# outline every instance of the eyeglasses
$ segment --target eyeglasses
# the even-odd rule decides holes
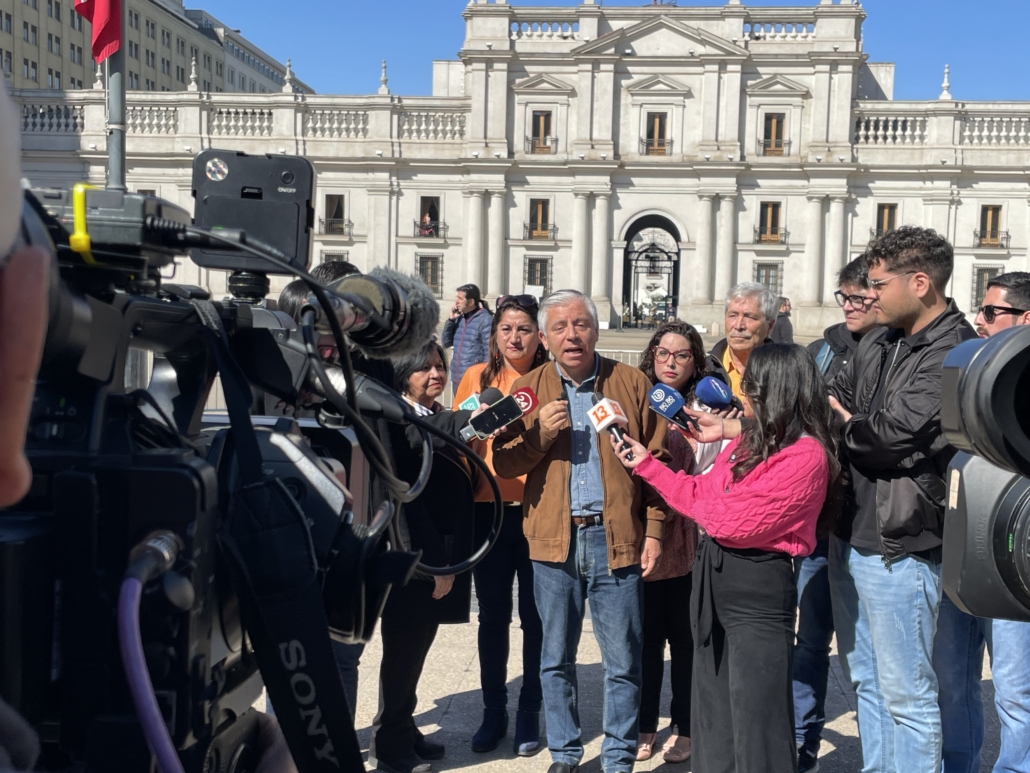
[[[1000,314],[1007,314],[1015,316],[1021,314],[1026,313],[1026,310],[1010,307],[1002,307],[991,305],[986,305],[979,308],[979,312],[983,317],[987,324],[992,324],[995,320],[996,316]]]
[[[527,294],[521,295],[506,295],[498,297],[497,308],[499,309],[504,306],[511,306],[516,305],[522,308],[529,309],[533,309],[538,308],[539,304],[535,296]]]
[[[834,297],[839,306],[844,307],[845,303],[850,303],[853,308],[860,309],[871,303],[874,300],[861,295],[854,294],[849,296],[839,290],[834,292]]]
[[[691,350],[682,350],[675,352],[671,352],[664,348],[659,347],[653,350],[654,358],[655,362],[662,363],[667,362],[670,357],[674,357],[677,364],[684,365],[691,361],[693,357]]]
[[[888,277],[889,278],[875,280],[871,279],[867,280],[871,290],[878,292],[882,292],[882,289],[890,282],[900,276],[903,276],[918,273],[917,271],[907,271]]]

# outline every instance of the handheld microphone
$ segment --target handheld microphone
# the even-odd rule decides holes
[[[717,378],[709,376],[701,379],[695,388],[694,394],[698,401],[712,410],[722,410],[732,407],[743,411],[743,405],[733,394],[729,386]]]
[[[685,402],[678,390],[659,384],[652,389],[649,395],[650,408],[673,424],[684,430],[688,430],[688,424],[693,425],[696,430],[701,431],[696,420],[684,411]]]
[[[524,387],[505,397],[497,388],[487,388],[480,396],[480,403],[489,406],[481,413],[471,418],[468,424],[460,432],[461,438],[467,442],[475,438],[485,440],[498,430],[503,428],[535,409],[539,403],[538,398],[530,387]]]
[[[403,356],[417,351],[430,340],[438,324],[440,311],[435,296],[422,280],[385,267],[376,267],[368,274],[350,274],[326,286],[326,293],[341,328],[357,350],[369,358],[388,359]],[[316,328],[322,333],[332,332],[324,311],[313,296],[308,296],[305,309],[312,308],[317,312]]]
[[[628,450],[631,446],[626,442],[624,427],[628,425],[628,419],[618,402],[605,398],[599,392],[593,392],[592,397],[593,407],[587,412],[595,431],[599,433],[606,430],[619,441],[621,450]]]

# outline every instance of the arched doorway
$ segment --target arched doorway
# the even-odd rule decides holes
[[[623,272],[623,308],[628,311],[630,324],[640,321],[658,321],[675,315],[678,304],[677,291],[680,273],[679,229],[667,218],[660,215],[647,215],[636,220],[627,232]]]

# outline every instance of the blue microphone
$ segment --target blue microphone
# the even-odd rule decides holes
[[[652,389],[649,395],[650,408],[654,411],[685,431],[689,429],[688,424],[692,425],[700,432],[700,428],[695,419],[687,414],[684,410],[685,402],[678,390],[665,385],[659,384]]]
[[[743,411],[743,406],[733,394],[729,386],[719,379],[710,376],[701,379],[695,388],[694,393],[699,402],[715,411],[719,411],[732,407]]]

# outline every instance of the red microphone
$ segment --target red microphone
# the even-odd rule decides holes
[[[475,437],[485,440],[494,432],[507,426],[535,408],[540,403],[532,389],[527,387],[516,390],[506,397],[492,404],[480,413],[469,420],[469,424],[461,430],[460,435],[463,440],[468,441]]]
[[[522,411],[523,415],[530,413],[538,407],[539,403],[539,399],[533,390],[529,387],[524,387],[512,392],[511,395],[515,400]]]

